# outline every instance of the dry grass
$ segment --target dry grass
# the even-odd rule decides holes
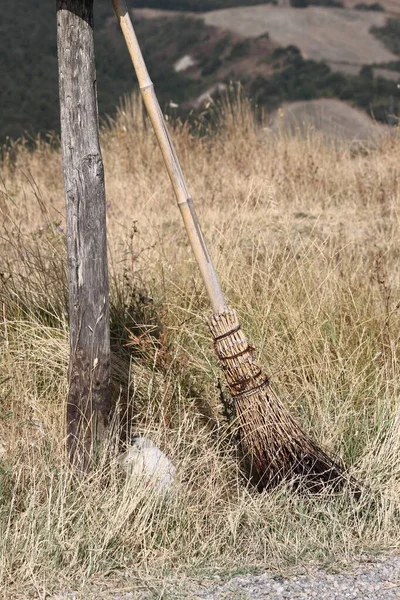
[[[227,439],[217,385],[220,373],[203,319],[208,306],[152,132],[144,123],[140,105],[135,99],[125,103],[116,122],[103,131],[112,284],[113,382],[115,400],[134,408],[133,431],[146,432],[167,451],[179,469],[176,491],[164,499],[124,479],[115,466],[117,452],[112,434],[97,471],[78,483],[64,461],[64,420],[66,390],[67,336],[63,196],[59,150],[41,142],[33,153],[22,145],[5,154],[1,167],[0,336],[0,439],[8,449],[0,464],[0,575],[7,597],[17,597],[17,586],[49,590],[109,574],[150,577],[239,568],[282,568],[302,562],[337,563],[361,552],[398,548],[400,480],[399,307],[399,184],[400,140],[396,134],[379,142],[378,147],[353,149],[330,144],[314,134],[301,138],[277,136],[256,124],[246,102],[223,106],[217,130],[200,138],[192,135],[187,127],[176,125],[174,135],[207,238],[230,303],[240,312],[245,332],[255,344],[276,391],[327,452],[345,459],[353,475],[369,484],[358,504],[346,493],[334,498],[304,498],[280,488],[272,494],[257,494],[242,478]]]

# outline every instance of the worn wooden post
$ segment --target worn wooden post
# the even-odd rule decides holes
[[[99,141],[95,62],[93,38],[93,0],[57,0],[57,31],[62,151],[67,220],[67,239],[69,282],[70,350],[69,377],[69,389],[67,409],[68,449],[71,460],[79,468],[85,470],[89,467],[97,444],[103,437],[110,408],[110,345],[109,322],[109,295],[106,236],[106,209],[103,165]]]

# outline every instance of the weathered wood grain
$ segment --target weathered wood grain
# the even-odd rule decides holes
[[[95,63],[93,37],[93,0],[57,0],[57,16],[60,107],[64,181],[66,200],[69,286],[70,350],[69,379],[69,390],[67,408],[68,448],[71,460],[80,468],[86,470],[90,464],[96,445],[103,437],[110,408],[110,345],[109,322],[109,294],[106,235],[106,208],[103,164],[99,142]]]

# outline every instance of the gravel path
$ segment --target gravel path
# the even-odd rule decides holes
[[[295,600],[316,598],[320,600],[343,600],[347,599],[368,600],[400,600],[400,557],[391,557],[372,563],[358,565],[346,573],[333,574],[318,570],[311,571],[306,575],[300,575],[285,579],[278,578],[268,575],[236,577],[227,583],[215,585],[206,591],[197,593],[196,599],[209,600],[282,600],[286,599]]]
[[[127,581],[117,592],[118,586],[105,588],[100,586],[95,589],[86,589],[79,592],[65,592],[45,597],[54,600],[268,600],[298,600],[303,599],[334,600],[400,600],[400,556],[390,555],[372,559],[365,556],[352,566],[338,573],[331,573],[318,569],[303,569],[303,573],[283,578],[271,573],[259,575],[246,575],[236,576],[228,580],[217,576],[211,579],[204,580],[182,579],[178,581],[159,581],[150,585],[139,584],[130,586]]]

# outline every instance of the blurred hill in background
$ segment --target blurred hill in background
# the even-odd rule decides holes
[[[131,5],[138,36],[163,109],[186,116],[190,110],[203,108],[213,95],[220,93],[232,81],[240,81],[255,103],[272,112],[284,103],[302,102],[325,98],[335,98],[364,111],[378,121],[393,124],[400,113],[398,82],[400,78],[400,6],[397,0],[383,0],[379,2],[346,0],[275,0],[270,2],[250,0],[142,0]],[[0,4],[0,33],[2,41],[0,52],[0,142],[22,136],[32,137],[60,130],[57,82],[56,17],[55,5],[33,0],[21,0],[10,9],[7,3]],[[100,118],[113,117],[121,96],[131,93],[136,86],[135,76],[109,0],[95,0],[95,36]]]

